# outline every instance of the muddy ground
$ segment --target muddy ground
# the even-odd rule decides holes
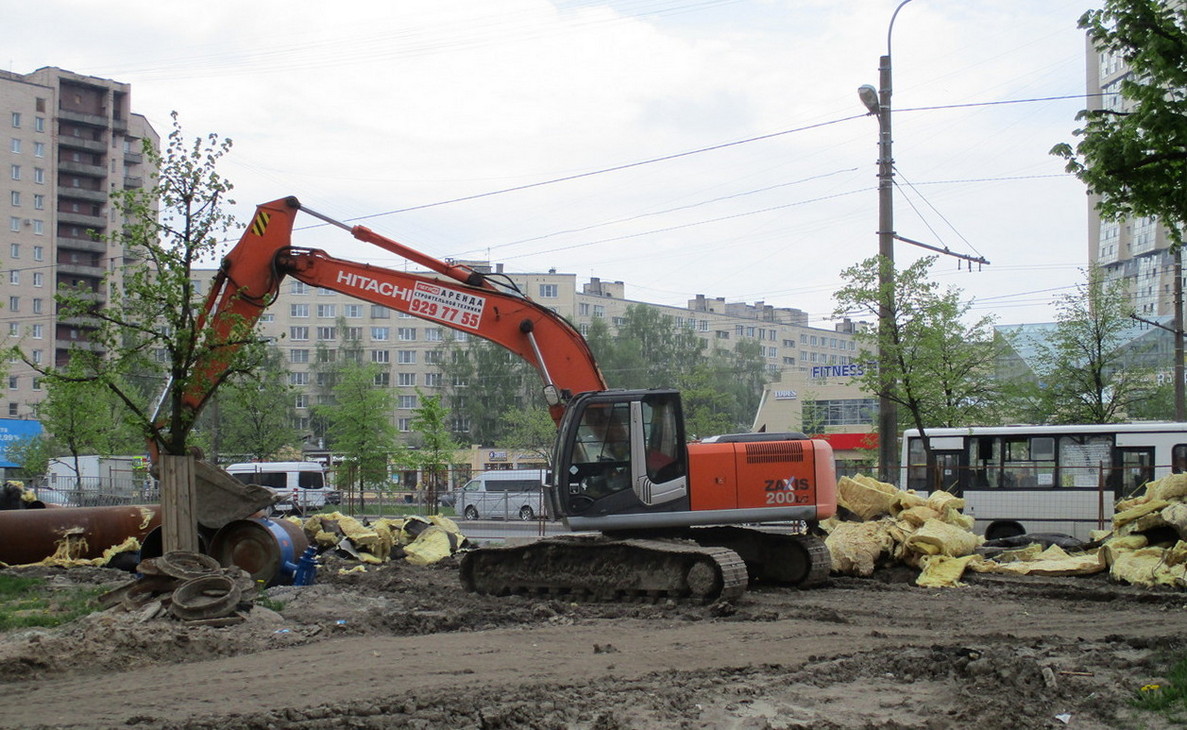
[[[460,591],[454,559],[426,568],[396,562],[359,574],[338,574],[336,562],[322,568],[317,586],[270,588],[278,613],[257,605],[244,623],[227,628],[193,627],[167,617],[148,620],[114,609],[53,629],[16,631],[0,636],[0,728],[589,728],[815,728],[1159,728],[1166,720],[1133,710],[1128,702],[1143,685],[1159,682],[1171,655],[1187,648],[1186,594],[1110,584],[1105,578],[1023,578],[972,575],[960,589],[918,589],[906,568],[881,573],[873,579],[833,578],[821,588],[755,587],[731,605],[574,604],[556,600],[480,597]],[[46,575],[56,582],[118,583],[128,576],[109,569],[10,569]]]

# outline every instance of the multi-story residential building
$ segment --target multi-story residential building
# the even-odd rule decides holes
[[[1117,221],[1102,220],[1096,206],[1100,198],[1096,195],[1089,195],[1089,261],[1103,268],[1109,279],[1123,279],[1128,283],[1137,315],[1153,319],[1174,316],[1174,264],[1170,251],[1170,241],[1165,225],[1156,219],[1147,217]],[[1087,101],[1089,110],[1126,111],[1127,102],[1119,94],[1121,84],[1132,72],[1115,53],[1100,53],[1089,38],[1087,44]]]
[[[463,340],[467,336],[439,324],[292,280],[286,280],[260,323],[261,335],[275,339],[284,356],[292,384],[298,388],[296,399],[298,426],[307,431],[311,412],[319,397],[317,360],[352,339],[361,346],[364,360],[390,367],[381,377],[381,383],[397,390],[393,421],[400,433],[410,433],[413,411],[418,405],[417,388],[424,394],[442,391],[441,346],[446,339]],[[604,319],[612,331],[622,324],[629,305],[641,303],[658,309],[678,326],[686,327],[711,344],[731,348],[739,339],[757,341],[773,377],[785,371],[820,365],[843,366],[854,362],[857,355],[850,322],[836,329],[815,328],[809,325],[807,314],[797,309],[776,307],[763,303],[732,303],[699,295],[684,307],[654,304],[626,298],[625,284],[593,278],[579,285],[576,275],[552,270],[545,273],[509,273],[496,266],[494,272],[514,282],[522,292],[570,320],[584,335],[595,319]],[[206,290],[215,270],[196,271],[199,286]],[[464,262],[476,269],[490,271],[490,266],[480,262]]]
[[[122,246],[110,234],[121,224],[108,199],[112,191],[143,186],[150,174],[141,151],[144,138],[156,144],[159,138],[145,118],[131,111],[131,90],[128,84],[48,67],[24,75],[0,71],[0,127],[3,131],[3,162],[0,177],[4,185],[2,222],[5,238],[0,251],[0,282],[4,287],[0,313],[6,345],[19,344],[33,361],[48,364],[61,363],[73,346],[85,346],[87,322],[58,319],[53,293],[59,285],[90,288],[100,300],[105,295],[100,281],[108,271],[118,271],[126,256]],[[27,419],[44,394],[35,371],[19,360],[7,363],[5,404],[0,416]]]

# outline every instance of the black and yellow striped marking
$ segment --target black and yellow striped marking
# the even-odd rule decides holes
[[[252,224],[251,229],[254,234],[258,236],[263,236],[270,220],[270,214],[265,211],[259,211],[255,217]]]

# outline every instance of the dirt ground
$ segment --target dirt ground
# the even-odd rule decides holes
[[[825,586],[808,590],[757,586],[731,605],[575,604],[556,600],[480,597],[461,591],[454,558],[426,568],[396,562],[359,574],[339,574],[333,560],[321,569],[316,586],[270,588],[269,597],[284,604],[279,613],[256,606],[245,623],[225,628],[194,627],[169,618],[147,619],[113,609],[55,629],[16,631],[0,636],[0,728],[587,728],[593,730],[624,728],[980,728],[1159,728],[1161,717],[1137,714],[1128,701],[1141,686],[1159,681],[1170,654],[1187,648],[1187,594],[1112,585],[1104,578],[969,577],[962,589],[923,589],[910,584],[913,574],[905,568],[882,572],[872,579],[832,578]],[[47,575],[55,582],[120,583],[128,576],[112,569],[22,569],[12,572]]]

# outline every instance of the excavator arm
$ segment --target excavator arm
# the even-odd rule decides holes
[[[533,366],[541,376],[553,419],[560,423],[565,403],[576,393],[606,390],[605,382],[582,335],[561,316],[508,286],[500,287],[483,274],[427,256],[361,226],[350,227],[301,206],[297,198],[289,197],[260,205],[238,244],[225,256],[208,294],[198,323],[212,355],[200,364],[182,400],[185,407],[195,412],[200,410],[255,323],[276,297],[282,280],[288,277],[481,337],[512,351]],[[354,237],[397,254],[432,271],[438,275],[403,272],[332,257],[324,251],[290,245],[296,214],[301,210],[350,232]]]

